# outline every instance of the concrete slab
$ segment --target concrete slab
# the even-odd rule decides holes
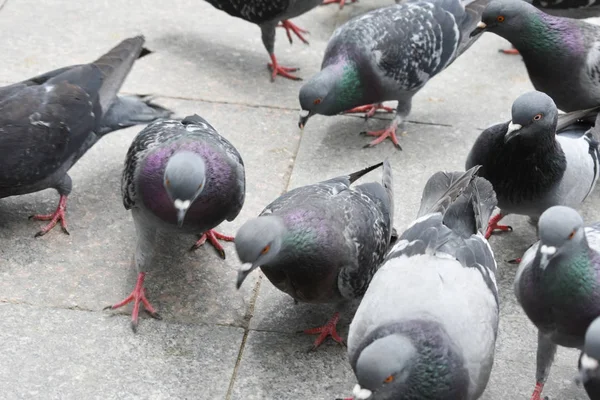
[[[144,335],[132,335],[125,317],[110,317],[97,313],[73,310],[52,309],[0,303],[2,366],[0,370],[0,386],[3,399],[120,399],[225,398],[243,335],[243,328],[179,324],[163,321],[144,327]]]
[[[72,170],[74,187],[68,206],[69,237],[56,229],[42,238],[34,239],[33,235],[42,224],[26,220],[28,215],[55,209],[58,196],[52,190],[0,200],[0,239],[3,243],[4,262],[0,263],[0,300],[56,307],[72,307],[96,311],[125,297],[134,287],[136,276],[131,264],[135,243],[135,230],[130,215],[123,207],[120,191],[120,182],[125,155],[131,141],[141,128],[134,128],[108,135],[86,154]],[[188,251],[197,238],[185,235],[181,237],[163,238],[155,266],[147,276],[147,289],[152,302],[166,320],[182,322],[198,321],[245,326],[247,309],[255,281],[251,278],[239,293],[235,288],[238,261],[232,244],[225,244],[227,260],[221,260],[210,245],[193,252]],[[236,221],[223,223],[220,229],[225,233],[233,235],[245,220],[258,214],[265,205],[263,198],[276,197],[284,190],[299,140],[297,132],[280,128],[291,115],[289,111],[251,108],[237,105],[225,106],[171,99],[157,99],[161,104],[178,111],[180,116],[196,113],[201,114],[238,148],[246,164],[247,192],[244,209]],[[270,174],[265,174],[264,165],[268,161]]]

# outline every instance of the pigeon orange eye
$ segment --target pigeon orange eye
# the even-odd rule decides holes
[[[384,383],[390,383],[394,380],[394,376],[392,375],[388,376],[384,381]]]
[[[505,17],[501,15],[497,17],[497,21],[501,23],[502,22],[504,22],[505,18]]]
[[[169,186],[170,184],[170,182],[167,178],[165,182],[166,186]]]
[[[535,117],[532,119],[537,121],[541,119],[542,118],[542,114],[538,114],[534,116]]]
[[[574,229],[570,234],[568,238],[570,240],[575,236],[576,232]]]
[[[316,105],[320,104],[322,101],[322,99],[320,98],[316,98],[318,99],[315,99],[313,103]]]
[[[268,246],[265,246],[261,252],[262,255],[263,253],[263,255],[269,252],[270,248],[270,245],[266,245]]]

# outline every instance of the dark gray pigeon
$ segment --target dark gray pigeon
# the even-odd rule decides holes
[[[475,27],[488,0],[436,0],[424,1],[414,0],[406,3],[378,9],[350,20],[335,31],[328,44],[320,72],[303,85],[299,94],[301,109],[299,125],[302,129],[312,115],[318,114],[330,116],[346,111],[367,112],[367,116],[371,116],[383,101],[398,100],[395,119],[387,129],[366,134],[372,136],[379,136],[367,146],[374,146],[389,137],[397,148],[401,148],[396,137],[397,126],[404,122],[411,110],[412,98],[431,78],[445,69],[474,42],[468,35]],[[373,106],[357,107],[372,103]]]
[[[591,128],[592,123],[580,119],[591,117],[593,122],[599,110],[589,110],[559,115],[554,102],[544,93],[533,91],[525,94],[516,99],[512,107],[512,121],[495,125],[483,131],[474,144],[466,160],[466,168],[481,164],[480,175],[491,182],[497,195],[500,212],[491,219],[486,235],[488,239],[494,230],[509,231],[511,227],[497,224],[507,214],[517,214],[529,216],[535,222],[547,208],[556,205],[579,206],[593,189],[598,178],[598,156],[597,127]]]
[[[499,317],[499,307],[496,280],[496,264],[492,250],[483,235],[496,201],[491,184],[484,179],[475,176],[479,167],[475,167],[466,172],[436,173],[430,178],[425,187],[417,220],[401,235],[386,257],[383,264],[374,276],[350,326],[348,345],[348,356],[358,381],[353,392],[355,400],[439,399],[466,400],[478,399],[486,387],[492,369]]]
[[[583,351],[580,358],[578,367],[579,369],[579,375],[576,379],[577,383],[583,383],[585,389],[588,395],[591,400],[600,400],[600,317],[597,317],[592,323],[586,331]]]
[[[137,328],[140,301],[151,316],[158,318],[158,314],[146,299],[144,286],[145,272],[153,257],[156,231],[202,234],[191,250],[198,249],[207,239],[217,250],[223,259],[226,254],[217,239],[233,241],[233,237],[222,235],[212,229],[226,219],[230,221],[237,217],[243,205],[245,196],[245,177],[243,161],[236,149],[205,120],[196,114],[181,120],[160,120],[149,125],[137,135],[128,151],[122,178],[122,195],[125,208],[131,210],[137,233],[137,245],[135,255],[135,265],[139,277],[134,291],[123,301],[107,308],[116,309],[133,301],[132,325],[133,331]]]
[[[147,123],[155,119],[169,116],[171,112],[137,96],[117,97],[117,93],[137,58],[150,52],[143,48],[144,38],[139,36],[125,40],[93,63],[67,67],[49,72],[22,82],[0,88],[0,198],[36,192],[49,188],[55,188],[60,196],[58,207],[53,214],[31,216],[35,219],[51,222],[35,235],[41,236],[47,233],[59,222],[64,232],[68,233],[65,215],[67,198],[72,188],[71,178],[68,174],[69,169],[106,133],[137,124]]]
[[[540,400],[543,387],[548,377],[557,346],[583,348],[586,331],[590,325],[600,314],[600,222],[585,228],[582,218],[574,209],[563,206],[556,206],[548,209],[540,217],[538,227],[540,240],[527,250],[523,257],[515,278],[514,289],[518,301],[529,318],[538,329],[538,338],[536,384],[531,400]],[[582,361],[586,368],[590,365],[585,357]],[[599,357],[595,351],[593,356]]]
[[[484,31],[493,32],[511,42],[522,56],[532,83],[536,90],[546,93],[553,99],[559,109],[568,112],[600,106],[600,27],[580,20],[564,18],[547,14],[523,0],[492,0],[483,13],[482,20],[470,36],[475,36]]]
[[[361,298],[389,246],[392,234],[393,208],[392,169],[387,160],[383,164],[383,175],[381,184],[372,182],[350,187],[353,182],[382,164],[378,164],[346,176],[337,177],[320,183],[297,188],[286,193],[267,206],[258,217],[245,223],[236,234],[235,245],[239,258],[244,263],[239,271],[237,285],[238,289],[249,274],[258,267],[277,288],[299,301],[313,303],[334,303]],[[343,342],[335,328],[340,314],[336,312],[334,316],[324,327],[306,330],[307,334],[320,334],[314,344],[313,349],[317,348],[330,334],[336,342]]]
[[[301,35],[308,32],[292,23],[289,19],[299,16],[307,12],[321,4],[323,0],[205,0],[210,4],[234,17],[240,18],[259,26],[262,33],[262,40],[265,47],[269,54],[271,61],[268,65],[272,72],[271,80],[274,81],[275,77],[279,75],[292,80],[301,80],[290,73],[295,72],[299,69],[280,66],[274,54],[274,48],[276,32],[276,27],[280,26],[285,28],[290,43],[292,43],[292,32],[307,45],[308,41]]]

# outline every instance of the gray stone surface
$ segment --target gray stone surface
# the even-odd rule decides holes
[[[355,305],[296,305],[257,272],[237,292],[234,287],[238,260],[231,244],[225,244],[227,259],[222,262],[210,246],[189,253],[194,237],[162,237],[158,259],[147,277],[148,296],[164,317],[162,321],[142,319],[137,336],[129,329],[129,309],[104,313],[101,308],[128,295],[136,278],[130,262],[135,239],[131,218],[121,204],[119,184],[123,161],[130,142],[141,126],[108,135],[70,171],[75,185],[68,206],[69,237],[56,230],[37,240],[32,237],[42,224],[26,220],[31,213],[53,211],[59,196],[52,190],[0,201],[0,398],[205,399],[331,399],[349,395],[355,382],[343,348],[329,340],[316,352],[306,353],[314,338],[296,332],[324,323],[336,309],[342,313],[339,331],[345,337]],[[238,148],[246,164],[248,189],[245,207],[237,220],[218,227],[230,235],[284,190],[364,168],[389,156],[395,172],[396,228],[401,231],[416,215],[424,182],[436,170],[462,169],[467,152],[482,128],[508,118],[512,101],[531,86],[520,57],[509,57],[496,52],[508,43],[492,35],[486,35],[444,73],[434,78],[415,98],[406,135],[400,138],[404,151],[398,153],[388,141],[372,149],[361,148],[370,140],[358,132],[383,127],[391,117],[382,114],[367,122],[355,116],[313,117],[302,133],[297,128],[299,83],[280,79],[271,84],[266,66],[268,58],[257,27],[226,15],[201,0],[180,0],[166,4],[157,0],[99,2],[0,0],[0,52],[2,56],[1,85],[61,66],[92,60],[127,36],[143,33],[154,54],[138,62],[123,88],[126,93],[155,93],[157,101],[183,115],[200,113]],[[536,332],[515,301],[511,288],[516,268],[504,261],[517,257],[535,240],[535,231],[523,217],[507,217],[515,232],[492,237],[491,243],[498,259],[501,306],[501,327],[492,379],[483,398],[489,400],[529,398],[534,385]],[[365,0],[338,11],[337,7],[320,7],[294,21],[310,30],[310,47],[296,41],[290,46],[283,30],[278,31],[276,53],[282,65],[302,67],[299,75],[307,78],[319,70],[323,51],[333,30],[348,19],[379,6],[392,4],[392,0]],[[556,399],[583,400],[586,395],[572,383],[578,352],[561,348],[544,394]],[[600,220],[600,195],[596,190],[582,210],[587,221]],[[363,181],[381,179],[379,170],[364,177]]]

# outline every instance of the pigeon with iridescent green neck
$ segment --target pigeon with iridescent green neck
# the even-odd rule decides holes
[[[366,133],[371,136],[378,136],[367,146],[374,146],[389,137],[397,148],[401,148],[396,137],[398,126],[404,123],[411,110],[412,98],[431,78],[445,69],[474,42],[468,35],[474,29],[488,0],[436,0],[424,1],[417,0],[375,10],[350,20],[335,31],[328,44],[320,72],[303,85],[299,94],[301,109],[299,125],[302,129],[310,117],[316,114],[331,116],[347,111],[366,111],[368,117],[381,107],[383,101],[398,101],[395,118],[387,129]]]
[[[313,303],[340,303],[359,298],[364,294],[375,271],[382,261],[392,239],[393,209],[392,169],[387,159],[383,164],[383,176],[381,182],[369,182],[351,187],[352,183],[364,175],[382,165],[381,163],[350,174],[318,183],[297,188],[286,193],[267,206],[258,218],[247,221],[240,229],[235,238],[236,251],[243,265],[239,270],[237,284],[238,288],[252,271],[260,267],[272,284],[298,301]],[[323,327],[306,330],[306,334],[319,334],[312,349],[317,347],[330,335],[337,342],[344,343],[335,329],[340,315],[336,312],[331,320]]]
[[[549,15],[523,0],[493,0],[484,11],[481,22],[470,36],[475,36],[484,31],[492,32],[510,41],[522,56],[532,83],[536,90],[546,93],[553,99],[558,108],[566,112],[592,108],[600,105],[600,27],[584,21]]]
[[[358,381],[353,392],[355,400],[397,400],[402,399],[477,400],[485,390],[492,369],[499,318],[498,292],[495,275],[497,267],[492,250],[483,235],[496,201],[492,185],[484,179],[476,176],[479,166],[465,172],[438,172],[431,177],[425,186],[417,219],[406,230],[391,249],[373,278],[350,326],[348,345],[348,356]]]
[[[538,338],[536,384],[531,400],[540,400],[543,387],[547,380],[556,350],[557,345],[581,349],[584,345],[584,340],[588,327],[600,314],[600,222],[586,227],[580,215],[574,209],[563,206],[556,206],[548,209],[541,216],[538,224],[539,240],[524,254],[515,279],[514,288],[517,299],[530,319],[538,329]]]

